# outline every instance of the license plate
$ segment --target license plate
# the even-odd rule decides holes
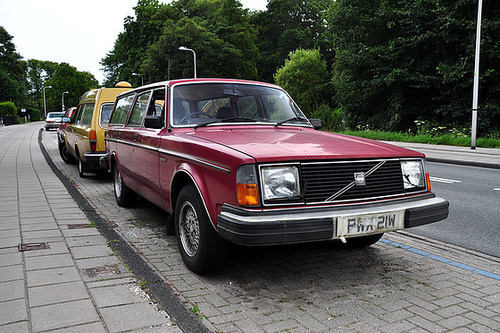
[[[404,228],[404,211],[395,211],[391,212],[386,212],[373,214],[369,214],[346,216],[335,218],[337,221],[337,237],[343,237],[355,236],[359,235],[380,233],[388,231],[399,230]]]

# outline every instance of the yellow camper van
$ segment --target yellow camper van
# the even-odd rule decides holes
[[[65,133],[65,141],[68,152],[78,163],[78,169],[80,177],[86,177],[89,173],[103,169],[107,170],[107,167],[101,165],[101,157],[106,156],[104,136],[116,96],[121,93],[133,88],[128,82],[121,81],[113,88],[94,89],[87,92],[82,96],[76,110],[76,116],[71,119],[63,119],[69,121]]]

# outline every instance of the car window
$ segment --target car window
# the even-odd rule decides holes
[[[99,124],[101,128],[106,129],[108,125],[111,112],[113,108],[114,103],[105,103],[101,105],[100,119],[100,123]]]
[[[84,107],[83,115],[82,115],[80,123],[81,125],[90,126],[94,110],[95,104],[93,103],[87,103],[89,104],[85,104]]]
[[[151,95],[151,91],[147,91],[147,92],[139,94],[132,110],[128,124],[128,126],[137,127],[141,126],[142,124],[143,119],[147,109],[150,95]]]
[[[131,94],[118,99],[117,98],[115,109],[111,116],[111,118],[109,122],[109,124],[116,125],[123,125],[125,122],[127,118],[128,112],[132,104],[135,95]]]
[[[157,116],[164,117],[165,95],[165,90],[163,89],[158,89],[153,91],[153,95],[151,99],[151,103],[149,107],[148,108],[147,115],[150,116]]]

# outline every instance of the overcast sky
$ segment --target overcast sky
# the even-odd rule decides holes
[[[0,23],[12,37],[17,51],[25,60],[32,59],[57,62],[65,62],[75,67],[80,71],[87,71],[91,73],[102,83],[104,76],[99,63],[113,47],[119,33],[123,31],[124,17],[129,16],[134,16],[134,8],[138,0],[87,0],[83,1],[59,0],[0,0]],[[267,0],[240,0],[244,7],[255,10],[262,10],[266,8]],[[171,1],[160,1],[166,3]]]

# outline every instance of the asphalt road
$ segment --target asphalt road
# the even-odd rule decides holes
[[[499,170],[474,167],[470,167],[436,163],[427,163],[431,177],[432,191],[450,202],[450,214],[446,220],[436,223],[407,230],[410,232],[491,255],[500,258],[500,174]]]

